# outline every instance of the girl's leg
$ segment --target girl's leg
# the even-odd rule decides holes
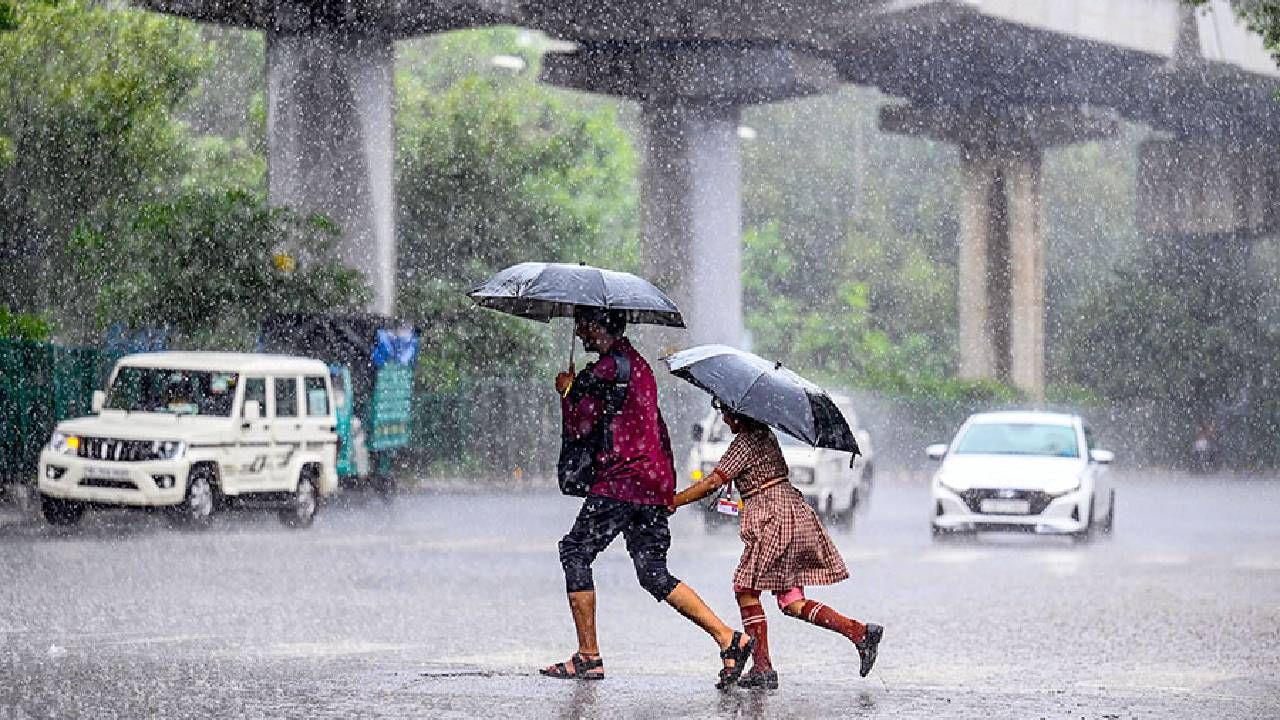
[[[831,608],[813,600],[804,599],[802,590],[795,589],[779,597],[780,604],[787,603],[782,606],[783,613],[841,634],[856,644],[862,643],[866,636],[867,626],[857,620],[845,617]]]
[[[756,640],[753,652],[753,672],[758,671],[764,672],[772,670],[768,646],[767,620],[760,599],[760,591],[744,588],[735,588],[735,594],[740,610],[745,632]]]

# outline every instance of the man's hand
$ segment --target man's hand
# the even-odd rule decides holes
[[[555,386],[557,391],[562,397],[566,397],[572,385],[575,374],[575,365],[571,363],[568,371],[557,374],[555,381]]]

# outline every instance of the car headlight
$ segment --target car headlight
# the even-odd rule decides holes
[[[810,485],[814,483],[815,479],[815,473],[813,468],[792,468],[790,471],[790,479],[795,484]]]
[[[938,486],[951,492],[957,494],[964,492],[964,488],[959,487],[951,478],[943,475],[939,475],[934,479]]]
[[[49,451],[59,454],[75,454],[79,448],[80,440],[79,436],[65,434],[60,432],[54,432],[51,436],[48,446]]]
[[[159,459],[165,459],[165,460],[181,458],[185,453],[186,447],[186,443],[182,441],[155,441],[152,446],[153,454]]]
[[[1082,481],[1081,476],[1075,476],[1060,485],[1056,485],[1047,490],[1046,494],[1055,497],[1077,491],[1081,487]]]

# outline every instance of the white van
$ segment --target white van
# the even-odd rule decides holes
[[[328,366],[319,360],[277,355],[198,352],[159,352],[124,356],[113,369],[106,392],[93,393],[93,415],[59,422],[40,458],[38,484],[42,514],[52,524],[66,525],[78,522],[87,507],[167,508],[184,525],[206,526],[216,508],[242,506],[277,508],[281,521],[292,527],[310,526],[321,499],[337,490],[335,410]]]
[[[831,395],[832,399],[849,424],[861,451],[851,469],[849,453],[812,447],[782,432],[775,432],[790,470],[790,480],[816,512],[831,523],[852,526],[855,511],[868,503],[874,470],[874,451],[869,433],[860,424],[849,399],[841,395]],[[687,464],[687,477],[694,481],[700,480],[713,470],[733,438],[719,413],[712,411],[703,421],[692,426],[694,443]],[[717,511],[715,502],[708,502],[706,519],[709,524],[733,518]]]

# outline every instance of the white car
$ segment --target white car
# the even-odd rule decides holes
[[[855,511],[868,505],[873,475],[874,451],[869,433],[861,426],[848,397],[833,395],[833,400],[849,425],[862,452],[850,469],[850,453],[810,446],[784,433],[776,432],[790,472],[790,480],[819,515],[833,522],[852,525]],[[713,411],[703,421],[693,426],[694,445],[687,461],[687,478],[696,482],[712,472],[733,438],[720,414]],[[707,502],[707,523],[734,518],[717,512],[715,501]],[[732,498],[737,499],[736,488]]]
[[[328,366],[319,360],[277,355],[191,352],[168,352],[125,355],[114,368],[106,391],[93,393],[93,415],[59,422],[41,455],[37,485],[43,514],[51,524],[74,524],[89,507],[165,508],[186,524],[204,526],[217,507],[240,505],[276,508],[286,526],[305,527],[311,523],[321,498],[337,490],[335,405]]]
[[[930,485],[931,525],[935,538],[949,533],[1000,530],[1015,530],[1072,535],[1084,539],[1096,530],[1110,534],[1115,518],[1115,490],[1106,467],[1114,460],[1112,452],[1096,448],[1089,427],[1076,415],[1042,412],[996,412],[971,415],[948,444],[929,445],[928,457],[942,462]]]

